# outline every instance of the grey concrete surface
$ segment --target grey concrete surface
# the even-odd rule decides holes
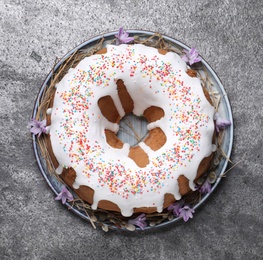
[[[263,2],[259,0],[235,0],[217,1],[201,0],[197,1],[183,0],[175,1],[161,0],[149,1],[77,0],[73,1],[53,0],[0,0],[0,138],[0,222],[0,259],[241,259],[252,260],[263,259],[263,202],[262,198],[263,176],[262,116],[263,92],[262,82],[263,64],[262,46],[263,42]],[[94,230],[89,224],[70,212],[58,202],[54,200],[54,195],[42,177],[34,157],[27,124],[31,117],[34,102],[43,80],[52,67],[56,57],[61,57],[75,46],[95,35],[118,29],[122,25],[127,29],[145,29],[172,36],[190,46],[196,46],[201,54],[215,70],[221,79],[232,105],[234,121],[234,146],[231,158],[233,162],[242,162],[229,173],[209,199],[196,213],[193,220],[186,223],[181,222],[159,232],[132,233],[104,232],[100,230]]]

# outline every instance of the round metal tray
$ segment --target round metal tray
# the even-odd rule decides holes
[[[231,121],[232,125],[225,130],[223,143],[222,143],[221,147],[229,159],[231,153],[233,142],[233,120],[231,108],[227,95],[221,82],[217,75],[207,62],[202,57],[202,63],[206,70],[209,79],[212,83],[214,89],[218,92],[221,97],[219,112],[222,117]],[[56,64],[53,70],[51,70],[41,87],[36,100],[33,111],[33,118],[35,118],[37,113],[42,95],[46,86],[49,86],[52,75],[66,59],[76,51],[84,49],[88,49],[93,47],[98,43],[100,39],[104,38],[103,47],[114,39],[117,33],[116,31],[94,37],[84,42],[70,51]],[[33,148],[36,159],[41,172],[47,183],[56,195],[61,191],[61,184],[54,175],[49,172],[44,158],[42,156],[37,143],[37,137],[33,136]],[[206,200],[215,189],[220,181],[226,169],[228,163],[227,159],[222,159],[216,170],[216,173],[218,177],[215,183],[213,184],[211,192],[203,196],[199,202],[194,207],[195,210],[206,201]],[[138,36],[148,38],[156,33],[153,32],[138,30],[126,30],[131,37]],[[182,50],[182,49],[189,50],[190,48],[181,42],[170,37],[162,35],[163,38],[175,47]],[[83,212],[66,202],[65,206],[70,209],[79,216],[89,221],[89,217]],[[177,221],[182,218],[177,217],[169,221],[168,220],[153,227],[147,226],[144,230],[166,226]],[[117,228],[112,224],[111,229]]]

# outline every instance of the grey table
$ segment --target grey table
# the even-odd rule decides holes
[[[247,259],[262,259],[263,255],[262,179],[263,165],[262,131],[263,125],[262,111],[263,97],[262,79],[263,69],[262,43],[263,29],[262,20],[263,2],[259,0],[215,1],[202,0],[196,1],[168,1],[164,0],[148,1],[116,1],[108,0],[80,1],[44,0],[38,1],[0,0],[0,74],[1,78],[0,95],[0,189],[0,214],[1,220],[0,243],[0,259]],[[200,53],[214,69],[221,79],[232,105],[234,120],[234,146],[231,158],[233,162],[240,162],[227,176],[207,201],[195,214],[194,219],[186,223],[180,222],[156,232],[136,233],[104,232],[100,230],[94,230],[89,224],[70,212],[54,199],[54,195],[42,177],[34,157],[27,125],[31,117],[34,102],[41,84],[54,63],[56,57],[61,57],[71,49],[92,36],[117,29],[122,25],[126,28],[151,30],[172,36],[190,46],[196,46]]]

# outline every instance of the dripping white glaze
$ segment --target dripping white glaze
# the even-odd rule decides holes
[[[46,113],[49,115],[52,113],[52,108],[48,108]]]
[[[123,215],[128,216],[132,215],[133,208],[146,207],[156,207],[158,212],[162,212],[165,193],[172,193],[177,200],[181,198],[177,180],[180,175],[184,175],[189,181],[190,188],[194,189],[194,182],[198,167],[203,158],[209,156],[213,150],[212,137],[214,130],[213,116],[215,111],[205,97],[199,79],[188,76],[186,63],[175,53],[159,54],[158,50],[144,45],[137,44],[119,46],[107,45],[107,54],[93,55],[82,60],[76,68],[70,70],[57,85],[51,116],[50,136],[53,151],[60,165],[72,167],[76,172],[76,179],[73,186],[77,189],[81,185],[90,186],[94,191],[94,195],[92,208],[96,210],[99,200],[108,200],[118,205]],[[118,112],[122,118],[124,113],[117,91],[116,83],[117,79],[122,79],[134,103],[134,114],[138,116],[142,115],[145,109],[151,106],[161,107],[165,112],[165,116],[161,119],[148,125],[148,130],[159,126],[166,135],[167,141],[162,148],[156,151],[152,150],[143,143],[139,144],[148,155],[150,163],[144,168],[139,167],[128,156],[130,147],[126,143],[122,149],[115,149],[107,144],[104,129],[110,129],[117,133],[118,125],[109,122],[102,114],[97,104],[100,98],[110,94]],[[59,166],[58,173],[62,170]]]

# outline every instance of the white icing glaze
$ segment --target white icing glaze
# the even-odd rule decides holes
[[[150,159],[151,154],[155,152],[148,146],[143,142],[140,142],[139,145],[145,152],[149,157]]]
[[[58,170],[59,174],[63,166],[72,167],[76,172],[76,178],[74,188],[84,185],[91,187],[94,191],[94,195],[92,208],[96,210],[99,200],[108,200],[117,204],[124,216],[131,216],[134,208],[145,207],[156,207],[158,212],[162,212],[165,193],[172,193],[177,200],[181,198],[177,180],[180,175],[184,175],[189,181],[189,186],[193,189],[198,166],[203,158],[209,156],[213,150],[212,137],[214,130],[214,109],[205,98],[199,78],[192,78],[186,74],[187,65],[177,54],[170,52],[165,55],[159,54],[157,49],[138,44],[134,45],[107,46],[107,53],[88,57],[81,61],[76,68],[69,71],[57,86],[51,117],[50,136],[53,151],[60,165]],[[124,110],[118,96],[116,84],[117,79],[122,79],[134,103],[134,114],[138,116],[142,115],[145,109],[151,106],[161,107],[165,112],[165,116],[159,120],[148,125],[148,130],[159,126],[166,135],[167,141],[160,150],[154,151],[141,142],[140,147],[148,154],[150,163],[144,168],[138,167],[133,160],[128,157],[129,145],[125,143],[122,149],[112,148],[106,141],[104,130],[109,128],[116,133],[119,126],[109,122],[102,114],[97,104],[99,99],[110,94],[121,117],[124,116]]]
[[[48,108],[46,112],[49,116],[52,112],[52,108]]]
[[[46,126],[46,130],[45,133],[48,134],[50,133],[50,126]]]
[[[60,175],[61,174],[62,174],[63,169],[63,165],[60,164],[56,170],[56,173]]]

